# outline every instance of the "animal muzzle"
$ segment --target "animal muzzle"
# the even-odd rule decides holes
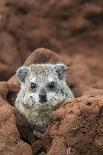
[[[42,102],[47,102],[47,97],[45,89],[41,89],[39,95],[39,102],[44,103]]]

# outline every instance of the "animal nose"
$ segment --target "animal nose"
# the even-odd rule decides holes
[[[46,92],[45,89],[41,89],[39,96],[40,102],[46,102],[47,100]]]

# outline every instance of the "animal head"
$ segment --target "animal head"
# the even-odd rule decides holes
[[[16,73],[16,75],[19,80],[21,84],[21,90],[22,90],[24,94],[24,98],[25,102],[31,102],[32,104],[43,105],[47,104],[56,105],[58,100],[58,102],[61,102],[64,98],[65,100],[65,91],[67,87],[66,80],[66,74],[67,66],[63,64],[33,64],[29,66],[24,66],[19,68]]]

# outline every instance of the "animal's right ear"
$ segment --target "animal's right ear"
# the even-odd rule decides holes
[[[16,71],[16,75],[20,82],[25,82],[25,79],[29,72],[29,67],[25,66],[21,67]]]

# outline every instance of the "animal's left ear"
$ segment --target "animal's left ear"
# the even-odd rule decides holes
[[[58,64],[54,66],[54,68],[57,74],[58,74],[58,78],[61,80],[65,77],[66,71],[68,67],[67,65],[62,64]]]

